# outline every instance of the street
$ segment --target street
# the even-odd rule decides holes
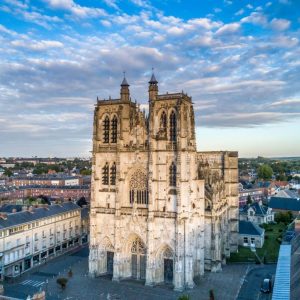
[[[272,296],[271,294],[265,294],[260,291],[261,284],[264,278],[267,274],[272,274],[273,276],[273,283],[274,281],[274,277],[276,270],[276,264],[270,264],[272,265],[268,265],[254,266],[250,268],[248,273],[246,277],[244,278],[242,287],[241,287],[237,300],[269,300],[273,297]]]

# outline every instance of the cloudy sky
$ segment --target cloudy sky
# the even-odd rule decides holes
[[[197,145],[200,150],[238,150],[241,156],[300,156],[300,36],[300,0],[247,1],[211,0],[125,0],[46,0],[36,1],[1,0],[0,5],[0,156],[88,156],[91,148],[92,118],[96,98],[118,97],[120,84],[124,69],[130,86],[132,98],[143,104],[147,104],[147,84],[154,66],[160,92],[174,92],[183,90],[192,96],[195,107],[197,131]]]

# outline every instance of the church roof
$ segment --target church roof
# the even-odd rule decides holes
[[[127,81],[125,75],[124,78],[121,84],[121,86],[129,86],[129,85]]]
[[[150,80],[149,83],[152,84],[157,84],[158,82],[155,77],[154,73],[153,72]]]

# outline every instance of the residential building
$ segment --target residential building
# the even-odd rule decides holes
[[[0,213],[0,270],[1,278],[12,277],[17,276],[35,266],[40,264],[49,258],[59,255],[72,247],[75,247],[81,244],[88,241],[86,226],[86,217],[83,225],[81,221],[81,208],[77,205],[71,202],[66,202],[59,205],[44,206],[36,208],[30,207],[28,210],[9,214]]]
[[[129,86],[125,78],[121,85],[121,99],[98,100],[94,114],[92,190],[91,211],[91,230],[89,268],[90,276],[97,276],[103,274],[112,274],[114,281],[130,277],[134,279],[145,280],[145,284],[150,286],[164,282],[173,284],[175,291],[194,286],[193,277],[204,274],[204,270],[220,271],[223,263],[230,254],[237,251],[238,243],[238,153],[229,151],[197,152],[193,104],[191,98],[185,92],[158,95],[158,84],[153,73],[149,83],[149,116],[142,112],[137,104],[130,99]]]
[[[18,176],[12,177],[11,180],[10,184],[13,186],[17,187],[24,186],[30,186],[34,185],[49,186],[53,185],[56,186],[75,186],[82,185],[83,183],[83,179],[82,177],[74,176],[55,176],[51,175],[53,176],[34,176],[30,177]]]
[[[35,186],[5,187],[0,187],[0,199],[23,199],[27,197],[38,197],[42,195],[56,199],[67,200],[71,199],[76,200],[84,196],[88,201],[90,198],[90,186],[86,185],[76,186],[71,185],[59,186],[53,185],[47,186],[37,185]]]
[[[239,206],[242,207],[247,204],[249,197],[251,197],[251,201],[256,201],[254,202],[262,201],[264,198],[265,197],[263,189],[259,188],[255,188],[251,189],[241,189],[239,192]]]
[[[284,212],[291,211],[295,217],[299,215],[300,211],[300,198],[291,198],[275,197],[271,197],[269,203],[269,207],[272,208],[275,213],[278,212]]]
[[[271,208],[264,205],[263,205],[261,201],[257,202],[255,202],[251,204],[247,204],[243,206],[240,210],[240,220],[250,221],[256,224],[263,224],[267,223],[274,222],[274,213]]]
[[[264,243],[264,236],[265,230],[261,228],[257,225],[254,223],[250,221],[246,221],[242,220],[243,221],[239,221],[239,245],[243,246],[248,247],[262,248]]]

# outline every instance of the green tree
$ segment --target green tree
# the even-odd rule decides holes
[[[5,169],[4,174],[6,176],[11,177],[13,174],[13,172],[9,169]]]
[[[247,204],[252,204],[252,199],[250,195],[248,195],[247,198]]]
[[[92,171],[93,170],[85,169],[81,169],[80,172],[81,175],[91,175]]]
[[[272,168],[267,164],[265,164],[261,165],[258,169],[258,177],[261,179],[267,180],[272,178],[273,172]]]

